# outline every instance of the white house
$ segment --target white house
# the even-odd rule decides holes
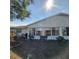
[[[61,36],[62,36],[66,39],[69,39],[69,15],[64,13],[59,13],[59,14],[52,16],[49,17],[44,19],[31,24],[24,27],[24,28],[20,28],[22,29],[21,32],[21,33],[25,33],[23,34],[27,33],[29,35],[33,35],[33,38],[36,39],[42,39],[40,38],[46,36],[47,40],[56,40],[56,37]],[[25,27],[26,27],[27,28],[25,28]]]
[[[48,41],[50,39],[56,39],[57,36],[62,36],[66,39],[68,39],[69,33],[69,15],[67,14],[61,13],[59,14],[58,14],[54,16],[49,17],[40,21],[38,21],[29,25],[26,26],[29,28],[23,29],[22,28],[22,33],[28,33],[28,35],[33,35],[34,37],[34,39],[40,39],[42,35],[43,36],[47,36]]]

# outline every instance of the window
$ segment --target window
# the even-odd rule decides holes
[[[69,27],[63,27],[63,35],[65,36],[69,36]]]
[[[16,33],[21,33],[21,29],[16,29]]]
[[[35,28],[32,28],[32,35],[35,35]]]
[[[50,36],[51,34],[51,30],[46,30],[45,33],[46,36]]]
[[[36,35],[41,35],[41,31],[36,31]]]
[[[53,27],[52,30],[52,35],[59,35],[59,27]]]

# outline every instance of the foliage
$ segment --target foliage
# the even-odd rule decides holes
[[[13,42],[14,40],[14,36],[15,38],[16,34],[14,31],[11,31],[10,34],[10,41]]]
[[[10,7],[11,11],[10,9],[10,16],[11,20],[16,19],[21,19],[21,20],[25,18],[25,17],[29,17],[30,13],[27,9],[28,5],[29,5],[31,0],[11,0]]]
[[[56,38],[58,43],[61,45],[62,45],[66,42],[65,41],[64,37],[60,36],[59,36]]]

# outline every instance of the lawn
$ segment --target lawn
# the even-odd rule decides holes
[[[54,40],[51,40],[51,41],[32,40],[31,42],[30,40],[23,40],[21,41],[23,44],[20,45],[20,46],[11,49],[11,58],[10,59],[15,59],[16,58],[16,59],[69,59],[69,44],[68,41],[65,41],[65,43],[63,45],[58,44],[57,41]],[[12,55],[12,52],[15,53],[17,56],[15,56],[15,58],[13,58],[14,57],[14,55]],[[17,58],[18,55],[19,57]],[[20,58],[19,57],[20,57]]]

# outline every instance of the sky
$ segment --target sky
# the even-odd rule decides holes
[[[25,18],[23,21],[19,20],[16,19],[16,20],[10,22],[10,26],[22,26],[30,24],[43,19],[47,17],[52,16],[59,13],[69,13],[69,0],[49,0],[51,1],[47,0],[36,0],[32,1],[35,2],[31,4],[28,6],[28,10],[32,13],[31,14],[29,18]],[[49,9],[47,8],[50,7]],[[48,3],[49,3],[49,4],[48,5]],[[51,5],[52,5],[52,6],[51,7]]]

